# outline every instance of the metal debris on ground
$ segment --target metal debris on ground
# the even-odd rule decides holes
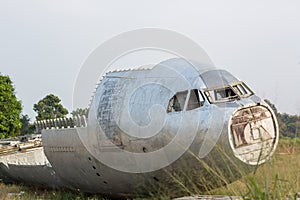
[[[26,193],[23,191],[22,191],[18,193],[9,193],[8,192],[7,197],[14,197],[21,196]]]

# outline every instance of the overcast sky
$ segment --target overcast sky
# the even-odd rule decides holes
[[[279,111],[294,114],[300,112],[300,1],[278,1],[274,0],[266,1],[251,0],[247,1],[216,1],[212,0],[202,1],[148,0],[102,1],[50,1],[28,0],[24,1],[6,0],[0,0],[0,72],[11,77],[15,85],[18,98],[22,100],[25,113],[33,119],[35,115],[32,109],[34,103],[49,93],[54,93],[61,98],[64,106],[72,111],[72,94],[76,78],[82,64],[91,52],[103,42],[120,33],[140,28],[151,27],[170,29],[183,34],[189,37],[201,45],[207,52],[217,67],[226,69],[247,83],[259,96],[269,99],[277,105]]]

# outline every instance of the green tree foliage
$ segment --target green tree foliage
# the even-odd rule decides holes
[[[281,114],[279,113],[277,117],[279,122],[281,122],[280,125],[281,125],[280,129],[282,136],[287,137],[295,138],[296,137],[300,137],[300,116],[294,115],[290,115],[285,113]]]
[[[77,108],[77,109],[71,112],[71,113],[73,117],[79,115],[79,116],[83,116],[83,115],[87,118],[88,118],[88,114],[89,110],[88,108],[81,109],[83,108]]]
[[[38,115],[36,116],[36,120],[41,120],[59,118],[64,117],[68,114],[68,110],[62,106],[60,98],[52,94],[49,94],[38,102],[36,105],[35,103],[33,109]]]
[[[284,113],[282,114],[277,111],[276,106],[269,101],[270,100],[266,100],[264,101],[270,105],[270,106],[274,111],[277,117],[277,119],[279,127],[279,132],[281,136],[286,137],[292,137],[290,138],[300,137],[300,116],[296,115],[291,115]]]
[[[17,100],[15,93],[13,84],[9,76],[5,76],[0,74],[0,138],[14,137],[20,134],[21,123],[19,118],[21,113],[22,109],[21,101]]]
[[[35,127],[34,125],[30,123],[30,117],[29,119],[28,115],[21,115],[20,120],[22,124],[21,131],[21,135],[32,134],[35,132]]]

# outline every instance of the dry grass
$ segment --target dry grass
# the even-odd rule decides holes
[[[247,175],[241,179],[221,188],[216,189],[212,191],[207,191],[206,194],[241,196],[245,199],[296,199],[297,195],[300,191],[300,140],[281,139],[278,148],[270,161],[261,166],[259,166],[255,173]],[[7,185],[0,183],[0,199],[103,199],[99,196],[88,196],[84,194],[60,190],[46,190],[33,187],[18,185]],[[153,197],[160,199],[168,199],[168,195],[158,192]],[[19,197],[18,194],[22,194]]]
[[[295,199],[299,195],[300,189],[300,143],[298,139],[293,140],[289,139],[281,139],[277,149],[271,160],[259,167],[254,173],[247,176],[233,183],[221,188],[217,189],[212,192],[213,194],[236,195],[243,196],[246,200],[247,198],[254,199]]]

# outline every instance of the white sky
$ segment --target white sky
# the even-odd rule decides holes
[[[159,0],[93,1],[32,1],[0,0],[0,72],[11,77],[15,85],[18,98],[22,100],[24,108],[23,112],[34,118],[35,114],[32,109],[34,103],[49,93],[54,93],[62,99],[63,105],[71,111],[73,89],[76,78],[82,64],[90,53],[100,44],[110,38],[120,33],[138,28],[151,27],[170,29],[185,35],[202,45],[216,65],[217,67],[226,69],[244,81],[261,97],[270,99],[280,111],[295,114],[300,112],[300,1],[293,0],[285,1],[263,1],[253,0],[245,1],[235,0],[217,1],[213,0],[207,1],[196,0],[192,1]]]

